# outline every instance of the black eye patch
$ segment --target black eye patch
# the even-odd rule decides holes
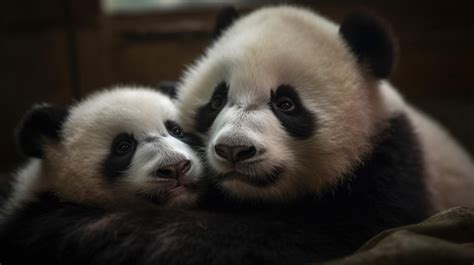
[[[195,151],[200,150],[202,149],[203,145],[202,141],[196,135],[189,133],[185,132],[179,125],[177,122],[171,120],[167,120],[165,123],[165,127],[166,127],[170,135],[187,144],[192,147]],[[177,132],[180,131],[180,133]]]
[[[299,96],[295,89],[292,86],[283,84],[279,86],[274,93],[272,90],[270,106],[274,114],[279,120],[290,136],[300,139],[305,139],[313,135],[315,127],[315,116],[303,105]]]
[[[133,157],[136,150],[137,142],[132,134],[122,133],[115,137],[111,145],[109,154],[105,160],[103,164],[103,171],[104,175],[110,179],[114,179],[123,175],[123,174],[129,167],[131,163]]]
[[[170,135],[176,138],[181,139],[185,137],[185,133],[181,127],[176,122],[169,120],[168,120],[164,123],[167,130]]]
[[[195,120],[196,121],[195,126],[196,130],[202,133],[204,133],[209,129],[216,118],[221,111],[227,103],[227,96],[229,88],[225,82],[221,82],[215,89],[213,94],[209,102],[205,105],[199,108],[196,115]]]

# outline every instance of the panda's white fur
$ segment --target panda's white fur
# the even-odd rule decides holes
[[[109,208],[152,205],[147,198],[159,197],[168,194],[163,204],[172,206],[193,204],[196,198],[196,193],[181,185],[195,184],[202,173],[202,167],[197,155],[188,144],[170,135],[165,125],[166,120],[178,121],[180,117],[174,102],[167,96],[155,90],[139,87],[118,87],[94,93],[71,107],[67,116],[61,127],[60,140],[45,139],[43,158],[33,158],[17,173],[13,193],[6,207],[7,212],[16,209],[26,202],[32,201],[39,192],[55,192],[61,199],[78,203]],[[111,146],[114,139],[120,133],[132,134],[136,141],[136,149],[130,164],[121,176],[111,180],[104,175],[103,163],[111,151]],[[180,161],[190,161],[191,165],[188,171],[177,179],[166,179],[155,177],[154,171]]]
[[[422,149],[425,183],[430,196],[430,200],[434,211],[439,211],[460,205],[474,207],[474,195],[472,191],[474,188],[474,165],[472,159],[453,138],[446,129],[437,122],[419,110],[405,102],[399,93],[387,82],[382,82],[379,88],[386,103],[391,113],[405,113],[410,119]]]
[[[375,78],[360,64],[339,33],[339,26],[319,15],[305,9],[287,6],[261,8],[237,21],[227,30],[185,74],[178,89],[178,96],[184,116],[186,129],[195,129],[197,114],[200,108],[209,102],[216,86],[225,80],[229,86],[228,102],[215,119],[207,132],[201,134],[206,143],[207,160],[211,168],[219,174],[229,174],[237,177],[223,179],[220,184],[228,193],[238,198],[285,201],[305,193],[316,193],[339,184],[361,159],[373,149],[374,139],[389,119],[401,114],[407,115],[415,130],[423,153],[424,182],[431,196],[430,201],[434,210],[460,205],[474,206],[474,166],[471,158],[444,129],[405,102],[392,85],[386,81]],[[317,117],[317,127],[311,137],[303,140],[296,140],[288,134],[268,106],[272,89],[282,84],[290,84],[295,87],[305,107]],[[215,146],[222,143],[230,145],[252,145],[265,152],[243,163],[229,163],[216,154]],[[242,178],[258,178],[275,166],[284,167],[284,174],[276,184],[261,188],[246,182]]]

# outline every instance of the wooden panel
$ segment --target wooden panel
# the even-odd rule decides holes
[[[108,77],[108,71],[105,65],[108,58],[105,56],[108,54],[105,50],[100,28],[80,28],[76,31],[77,51],[78,78],[79,96],[83,96],[92,91],[113,83],[115,82]]]
[[[22,0],[20,1],[2,1],[0,5],[0,25],[2,26],[2,30],[8,29],[11,31],[31,31],[55,27],[61,27],[65,20],[65,15],[63,11],[64,7],[64,0],[45,0],[41,1],[33,0]]]
[[[177,80],[187,65],[193,62],[209,43],[209,33],[212,26],[215,13],[215,11],[173,12],[158,12],[141,16],[125,16],[103,17],[100,21],[100,30],[79,30],[79,53],[81,90],[81,94],[85,94],[104,86],[108,86],[116,84],[132,84],[153,86],[164,80]]]
[[[2,97],[0,97],[2,128],[0,135],[2,149],[0,171],[10,170],[19,160],[15,150],[13,134],[13,130],[21,116],[29,107],[38,102],[47,102],[64,103],[69,101],[71,96],[70,92],[69,69],[66,46],[66,37],[63,31],[54,30],[26,33],[12,33],[0,32],[0,77],[2,88]]]

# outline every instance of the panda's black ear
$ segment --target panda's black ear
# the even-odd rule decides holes
[[[351,50],[357,57],[360,63],[367,65],[371,73],[378,78],[385,78],[389,76],[395,63],[396,51],[396,43],[392,33],[382,20],[374,16],[367,13],[354,13],[345,18],[339,30],[340,35],[344,38]]]
[[[69,113],[68,107],[60,106],[56,106],[45,104],[35,106],[26,113],[20,122],[16,129],[15,134],[17,146],[20,152],[24,155],[28,157],[42,158],[44,153],[44,145],[46,141],[56,141],[60,139],[62,129],[62,125]]]
[[[177,98],[177,82],[173,81],[161,81],[158,86],[158,90],[164,94],[169,96],[170,98],[175,99]]]
[[[239,14],[235,7],[231,6],[229,6],[222,8],[217,14],[215,26],[212,35],[212,39],[215,40],[220,37],[223,32],[232,25],[235,20],[239,18]]]

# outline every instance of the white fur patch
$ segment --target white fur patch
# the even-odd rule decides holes
[[[36,199],[35,194],[45,190],[45,185],[40,177],[42,169],[42,165],[41,160],[37,159],[32,159],[15,174],[15,178],[12,187],[12,191],[6,203],[3,207],[3,211],[2,215],[6,216],[16,209],[21,207],[25,204],[33,201]]]

